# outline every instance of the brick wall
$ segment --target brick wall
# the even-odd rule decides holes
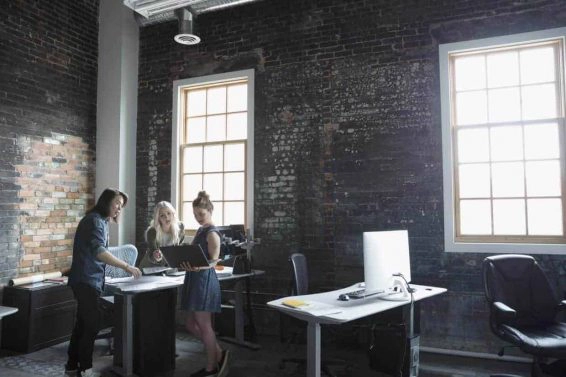
[[[59,270],[69,266],[74,232],[78,221],[88,207],[93,206],[96,109],[96,92],[98,44],[98,0],[60,1],[28,1],[6,0],[0,8],[0,24],[2,47],[0,55],[0,149],[2,155],[0,165],[0,287],[14,277]]]
[[[467,0],[441,1],[290,0],[260,2],[198,16],[195,31],[203,40],[198,46],[188,47],[175,44],[176,21],[146,27],[141,31],[137,178],[138,186],[137,240],[141,242],[155,202],[169,199],[172,90],[174,80],[248,68],[255,68],[255,230],[262,243],[255,251],[255,266],[268,271],[264,278],[256,280],[257,302],[285,293],[288,285],[287,256],[298,249],[309,257],[312,289],[326,289],[344,286],[363,279],[361,246],[363,230],[409,229],[413,282],[447,287],[450,293],[423,303],[423,345],[483,352],[495,351],[498,343],[489,331],[480,273],[483,254],[446,254],[443,249],[443,213],[440,111],[437,44],[566,26],[566,8],[563,1]],[[565,258],[541,255],[540,259],[552,278],[565,290]]]

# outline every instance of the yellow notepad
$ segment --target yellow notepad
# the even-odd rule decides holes
[[[286,299],[281,302],[282,304],[283,305],[294,308],[299,308],[303,306],[307,306],[309,304],[306,302],[301,300],[295,299]]]

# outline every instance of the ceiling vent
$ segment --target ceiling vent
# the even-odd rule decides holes
[[[193,14],[188,10],[184,8],[180,9],[175,9],[175,15],[177,16],[178,20],[179,29],[178,33],[174,36],[174,40],[178,43],[186,45],[194,45],[199,43],[201,39],[197,35],[193,34]]]

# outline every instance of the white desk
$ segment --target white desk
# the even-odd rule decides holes
[[[14,307],[0,306],[0,319],[5,316],[7,316],[16,313],[18,310],[18,308]]]
[[[139,293],[173,288],[183,285],[184,279],[184,275],[172,277],[166,276],[143,276],[138,279],[127,278],[123,279],[115,279],[107,281],[106,285],[123,296],[122,337],[123,341],[122,346],[122,367],[113,367],[119,375],[127,377],[134,376],[133,371],[133,306],[132,299],[134,295]],[[256,349],[260,346],[245,341],[244,336],[244,312],[243,285],[246,279],[254,276],[263,274],[265,271],[258,270],[254,270],[250,273],[233,275],[219,273],[218,278],[220,282],[234,280],[236,281],[235,290],[235,339],[222,339],[241,345]]]
[[[307,331],[307,377],[321,377],[321,365],[320,324],[341,324],[402,306],[410,303],[410,301],[388,301],[372,296],[362,299],[351,299],[347,301],[337,301],[339,294],[353,291],[359,289],[358,284],[338,290],[310,295],[287,297],[268,302],[268,305],[297,318],[308,322]],[[410,284],[417,290],[413,293],[414,301],[418,301],[446,292],[444,288],[431,287]],[[301,300],[312,304],[312,308],[317,310],[320,315],[314,315],[306,312],[310,309],[295,309],[282,305],[282,301],[291,298]]]

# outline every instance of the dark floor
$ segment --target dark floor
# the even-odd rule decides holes
[[[233,355],[228,377],[266,377],[305,376],[305,370],[290,364],[281,370],[279,366],[281,357],[304,356],[305,352],[304,346],[297,345],[287,346],[280,343],[278,337],[263,337],[258,339],[262,349],[255,351],[228,344],[221,344],[231,349]],[[438,355],[429,353],[421,353],[419,377],[487,377],[491,374],[506,372],[525,377],[529,376],[529,364],[515,363],[490,360]],[[6,351],[0,352],[0,377],[47,376],[63,376],[63,366],[66,361],[66,351],[68,343],[63,343],[29,354],[14,354]],[[182,376],[186,377],[203,366],[205,357],[201,343],[182,330],[177,332],[176,351],[178,355],[176,362],[176,369],[172,376]],[[338,377],[361,377],[370,376],[381,377],[386,375],[370,370],[365,350],[332,350],[325,346],[325,357],[338,357],[349,361],[351,368],[336,367],[332,369]],[[108,377],[114,376],[111,370],[112,357],[105,355],[108,348],[107,340],[97,340],[95,351],[94,369],[101,372]]]

